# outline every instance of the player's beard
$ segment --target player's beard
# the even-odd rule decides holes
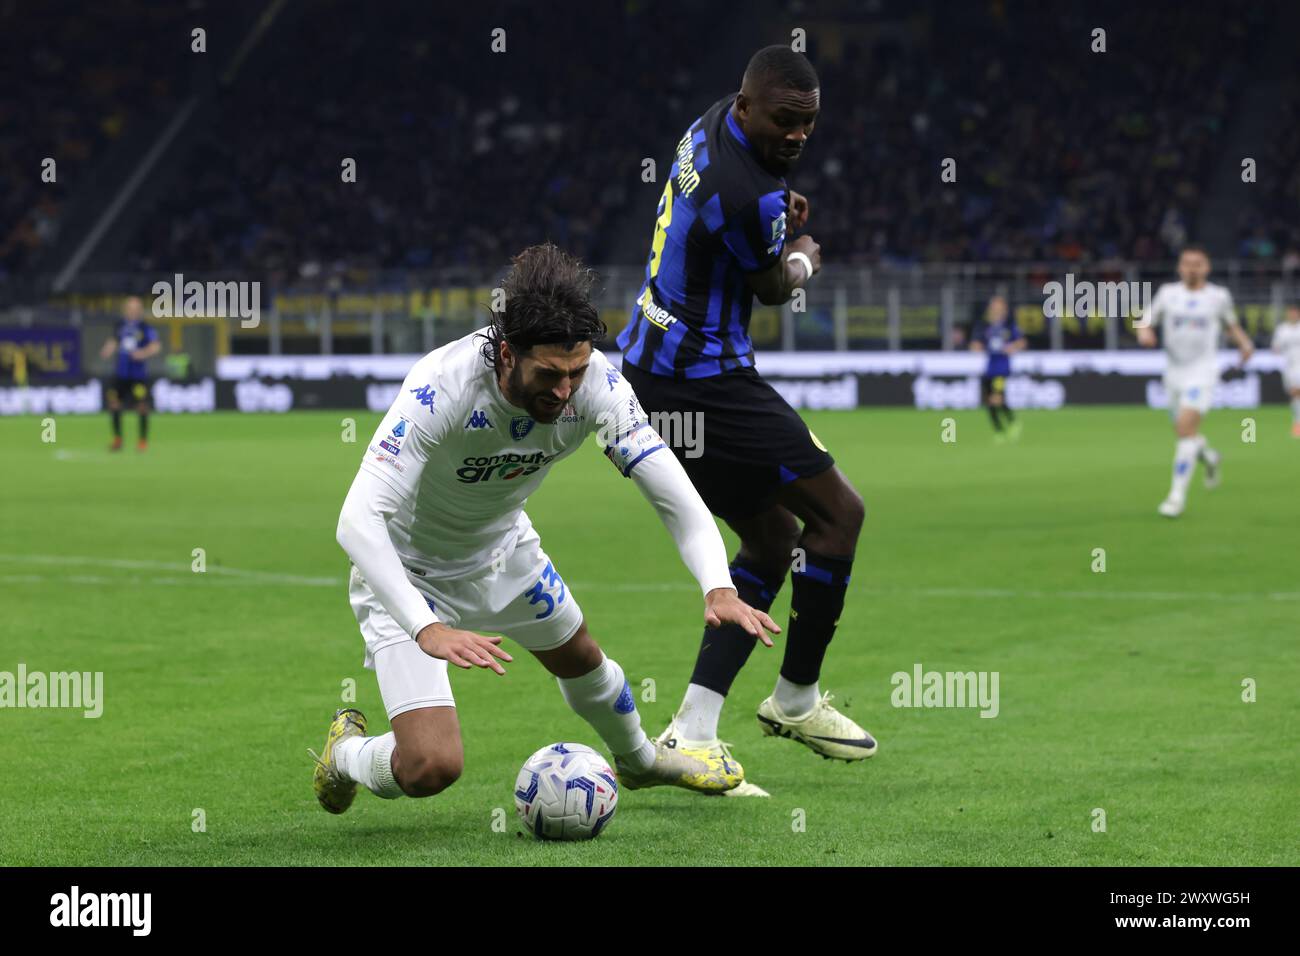
[[[516,363],[507,375],[505,384],[508,400],[517,407],[524,409],[537,421],[546,424],[553,423],[563,411],[564,403],[553,409],[548,409],[540,404],[542,399],[548,397],[546,392],[530,393],[522,373],[522,363]]]

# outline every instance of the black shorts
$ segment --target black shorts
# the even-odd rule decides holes
[[[148,402],[150,393],[148,380],[142,379],[124,378],[118,375],[113,381],[108,390],[110,395],[116,396],[123,405],[136,405],[142,402]]]
[[[685,380],[655,375],[625,363],[623,373],[657,429],[671,447],[711,512],[724,520],[749,518],[770,506],[779,487],[795,479],[816,476],[833,466],[834,460],[797,413],[754,368],[740,368],[714,376]]]
[[[981,391],[982,399],[986,402],[993,393],[1002,394],[1005,392],[1006,376],[992,376],[986,375],[981,378]]]

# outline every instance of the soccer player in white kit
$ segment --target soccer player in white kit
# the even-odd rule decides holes
[[[1283,382],[1289,396],[1293,418],[1291,433],[1293,437],[1300,438],[1300,306],[1292,305],[1287,308],[1285,321],[1276,327],[1271,345],[1272,351],[1281,355],[1284,361]]]
[[[1205,487],[1214,488],[1220,480],[1220,456],[1199,432],[1201,419],[1211,406],[1214,390],[1219,380],[1217,352],[1220,328],[1226,331],[1240,351],[1242,367],[1250,358],[1255,348],[1237,322],[1231,295],[1227,288],[1208,282],[1210,263],[1208,253],[1198,245],[1183,248],[1177,265],[1180,282],[1161,285],[1137,327],[1138,342],[1146,348],[1157,345],[1156,326],[1160,328],[1167,360],[1164,382],[1177,439],[1170,492],[1157,510],[1163,516],[1174,518],[1184,511],[1187,490],[1198,460],[1205,465]]]
[[[594,431],[617,472],[633,481],[659,514],[704,595],[706,625],[734,623],[771,645],[764,631],[780,632],[769,616],[741,602],[731,580],[725,546],[712,517],[678,461],[649,423],[631,387],[593,345],[606,331],[589,297],[593,274],[550,244],[528,248],[516,258],[504,285],[505,306],[488,327],[433,351],[416,363],[374,435],[342,509],[336,537],[352,561],[349,597],[366,646],[366,665],[375,670],[392,731],[367,737],[365,716],[351,707],[336,713],[312,780],[319,800],[330,813],[348,809],[359,783],[381,797],[430,796],[453,784],[463,769],[463,749],[447,666],[487,668],[502,676],[511,657],[486,630],[503,633],[531,652],[556,676],[563,699],[597,731],[613,754],[621,784],[630,789],[667,784],[717,794],[741,783],[744,771],[731,759],[653,744],[642,729],[633,694],[619,665],[605,656],[589,632],[575,597],[544,550],[523,506],[556,462],[577,450]],[[607,536],[612,561],[625,561],[628,543],[616,534]]]

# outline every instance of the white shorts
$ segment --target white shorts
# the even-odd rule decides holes
[[[420,591],[442,622],[456,628],[504,635],[530,651],[552,650],[568,641],[578,631],[583,619],[582,611],[542,548],[540,539],[526,515],[521,514],[515,550],[499,565],[477,575],[450,580],[408,574],[408,580]],[[454,705],[445,661],[428,657],[384,609],[354,565],[349,582],[350,601],[366,646],[365,667],[375,669],[389,718],[418,707]]]
[[[1164,383],[1168,399],[1169,415],[1175,418],[1181,408],[1193,409],[1202,415],[1207,414],[1211,407],[1216,383],[1210,382],[1182,381],[1166,379]]]
[[[1284,386],[1288,392],[1296,389],[1300,389],[1300,367],[1285,367],[1282,374]]]

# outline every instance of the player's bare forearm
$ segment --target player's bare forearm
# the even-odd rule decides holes
[[[804,286],[821,268],[820,246],[809,236],[802,236],[786,245],[779,260],[767,271],[750,277],[749,282],[758,300],[765,305],[781,305],[790,300],[796,290]]]
[[[1241,359],[1241,364],[1244,365],[1250,360],[1255,350],[1254,344],[1249,337],[1239,325],[1235,324],[1229,327],[1229,333],[1240,353]]]

